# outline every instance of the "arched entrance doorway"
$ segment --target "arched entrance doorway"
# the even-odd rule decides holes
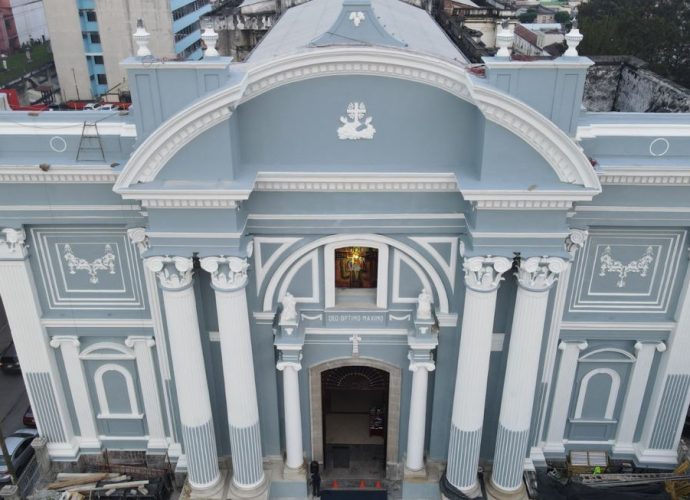
[[[336,475],[344,477],[355,473],[359,479],[365,476],[393,478],[398,461],[401,374],[400,368],[378,360],[360,357],[327,361],[310,368],[311,429],[312,456],[330,472],[336,469]],[[362,463],[361,456],[369,457]],[[334,469],[334,465],[343,465]]]
[[[385,478],[386,450],[386,434],[388,407],[389,375],[387,371],[367,366],[347,366],[330,369],[321,373],[324,464],[324,473],[330,477],[353,475],[362,478]]]

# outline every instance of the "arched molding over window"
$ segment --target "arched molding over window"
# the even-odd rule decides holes
[[[613,416],[621,384],[620,376],[618,372],[609,368],[599,368],[589,371],[582,379],[580,384],[574,418],[581,419],[589,385],[592,378],[597,375],[606,375],[610,377],[611,381],[611,385],[603,418],[607,420],[613,420]]]
[[[98,418],[105,419],[139,419],[143,417],[139,410],[137,397],[133,378],[129,370],[120,365],[112,363],[101,365],[95,372],[94,379],[100,411]],[[123,378],[126,388],[130,410],[128,413],[112,412],[108,398],[108,393],[105,388],[104,377],[108,372],[116,372]]]
[[[272,276],[268,283],[263,302],[263,311],[268,312],[272,311],[276,299],[281,300],[276,295],[279,285],[288,272],[302,257],[315,249],[328,246],[333,249],[331,258],[335,259],[334,252],[335,248],[354,246],[365,246],[379,249],[379,270],[385,269],[384,281],[379,274],[377,293],[377,304],[379,291],[385,289],[387,294],[388,251],[391,247],[399,250],[420,266],[433,285],[436,306],[440,313],[449,313],[448,293],[439,274],[434,267],[423,255],[413,248],[399,241],[389,237],[373,234],[354,234],[352,235],[333,235],[313,241],[296,250],[280,264]],[[326,260],[325,264],[325,282],[328,286],[333,287],[332,292],[325,292],[335,294],[333,261],[330,266]],[[381,254],[382,245],[387,248],[386,253],[385,264]]]
[[[579,362],[617,362],[634,363],[636,359],[634,355],[622,349],[609,347],[591,350],[583,355],[579,358]]]
[[[130,349],[123,345],[112,342],[99,342],[87,347],[81,351],[79,357],[83,360],[132,360],[136,358],[134,352]]]

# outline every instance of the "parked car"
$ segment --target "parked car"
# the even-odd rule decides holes
[[[30,446],[35,436],[17,435],[14,433],[6,438],[5,442],[10,459],[16,474],[19,477],[26,466],[34,455],[34,449]],[[4,457],[0,455],[0,484],[8,484],[12,481]]]
[[[31,406],[29,406],[25,412],[23,416],[22,422],[24,426],[32,428],[36,428],[36,425],[35,420]]]
[[[97,110],[100,108],[101,104],[96,102],[92,102],[85,104],[82,109],[85,110]]]
[[[21,428],[14,431],[13,435],[27,437],[31,437],[35,438],[38,437],[38,430],[35,428]]]
[[[0,369],[6,373],[17,374],[21,372],[19,362],[15,348],[13,343],[9,343],[11,344],[0,354]]]

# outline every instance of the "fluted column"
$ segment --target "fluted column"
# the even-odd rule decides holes
[[[50,342],[51,347],[60,349],[63,359],[63,363],[80,431],[80,448],[95,448],[100,449],[101,444],[99,439],[92,405],[88,390],[88,386],[84,372],[83,365],[79,358],[80,342],[77,336],[53,336]]]
[[[544,447],[544,452],[565,453],[563,442],[569,409],[576,374],[579,355],[582,350],[586,349],[589,344],[585,341],[562,341],[557,348],[562,351],[556,382],[553,401],[551,407],[551,415],[547,435],[547,442]]]
[[[283,392],[285,424],[286,455],[286,466],[291,469],[298,469],[304,465],[304,459],[299,382],[298,374],[302,367],[300,362],[301,354],[297,353],[297,358],[291,361],[286,360],[283,355],[277,363],[276,368],[283,373]]]
[[[511,261],[502,257],[472,257],[464,260],[466,291],[455,386],[446,478],[451,485],[465,494],[471,495],[478,491],[477,473],[484,416],[484,412],[497,292],[503,273],[510,269]]]
[[[189,258],[179,257],[152,257],[145,260],[149,269],[157,274],[163,293],[163,298],[178,400],[184,447],[188,468],[188,480],[193,489],[199,491],[215,490],[219,485],[220,481],[215,434],[212,419],[212,413],[201,342],[195,295],[192,283],[193,260]]]
[[[40,435],[48,440],[48,447],[51,457],[75,458],[78,450],[74,442],[73,430],[54,355],[49,347],[47,337],[40,320],[42,314],[36,291],[33,273],[29,262],[25,242],[26,236],[24,230],[7,228],[0,230],[0,293],[13,337],[27,392],[36,420]]]
[[[152,349],[155,345],[155,341],[152,337],[144,336],[130,336],[125,340],[125,344],[134,350],[139,378],[139,382],[142,393],[149,438],[148,445],[148,450],[156,450],[167,449],[168,443],[166,438],[158,388],[155,366],[152,354]]]
[[[637,342],[634,347],[637,354],[628,385],[628,389],[623,404],[619,420],[617,433],[612,452],[617,453],[634,453],[635,449],[633,443],[635,434],[650,373],[656,352],[665,352],[666,344],[662,342]]]
[[[410,405],[406,461],[406,468],[411,471],[421,471],[424,467],[424,451],[426,424],[428,380],[428,373],[435,370],[435,364],[432,359],[425,361],[418,361],[414,359],[414,353],[410,352],[410,370],[413,372]]]
[[[531,257],[521,261],[517,274],[518,288],[510,337],[510,343],[504,383],[493,467],[490,486],[499,493],[517,493],[523,488],[522,477],[527,449],[539,359],[550,289],[565,266],[564,260],[559,258]]]
[[[216,298],[225,389],[232,456],[233,472],[233,484],[240,489],[254,489],[264,482],[259,417],[246,291],[248,262],[236,257],[207,257],[200,260],[202,268],[210,273]]]

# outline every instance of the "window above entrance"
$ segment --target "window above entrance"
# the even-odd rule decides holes
[[[334,271],[335,307],[362,308],[370,308],[377,307],[378,261],[379,252],[377,248],[361,246],[348,246],[334,249]]]

